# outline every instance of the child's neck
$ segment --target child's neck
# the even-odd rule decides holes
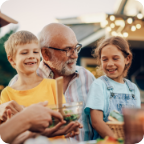
[[[25,74],[18,73],[19,77],[18,75],[18,79],[17,82],[11,87],[17,90],[24,90],[31,89],[37,86],[43,79],[44,78],[39,77],[36,73],[28,74],[29,75]]]
[[[124,80],[122,76],[114,78],[112,78],[108,77],[111,79],[119,83],[120,83],[124,84]]]

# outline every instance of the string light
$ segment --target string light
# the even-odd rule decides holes
[[[128,32],[121,32],[124,30],[125,26],[129,26],[128,27],[130,26],[131,31],[133,31],[133,32],[137,30],[137,29],[141,29],[142,28],[142,24],[141,22],[143,21],[137,19],[140,19],[144,18],[144,15],[142,13],[138,13],[137,16],[137,18],[135,17],[130,17],[126,19],[127,20],[120,18],[122,19],[115,19],[117,18],[113,15],[112,14],[109,18],[110,21],[106,23],[107,25],[107,26],[106,30],[111,33],[112,36],[121,36],[126,38],[130,35],[129,34]],[[115,29],[114,30],[115,26],[117,28],[116,31],[114,31]],[[112,21],[114,22],[109,22]]]
[[[128,37],[128,33],[126,32],[124,32],[123,35],[124,37]]]
[[[101,27],[104,28],[107,24],[108,26],[108,21],[106,20],[101,22]]]
[[[115,20],[115,16],[113,15],[111,15],[110,18],[111,21],[114,21]]]
[[[143,14],[142,13],[138,13],[137,16],[138,19],[142,19],[143,18]]]
[[[114,31],[112,31],[111,34],[113,36],[117,36],[117,33]]]
[[[136,31],[136,27],[134,26],[132,26],[131,29],[131,31]]]
[[[132,18],[128,18],[127,21],[127,23],[132,24],[133,20]]]
[[[141,24],[136,24],[136,28],[139,29],[141,28]]]
[[[111,28],[109,27],[107,27],[107,31],[110,32],[111,30]]]
[[[112,22],[110,25],[111,28],[114,28],[115,26],[114,22],[113,24]]]

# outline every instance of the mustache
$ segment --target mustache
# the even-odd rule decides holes
[[[76,63],[77,61],[77,59],[70,59],[69,60],[68,59],[66,63],[68,64],[69,63]]]

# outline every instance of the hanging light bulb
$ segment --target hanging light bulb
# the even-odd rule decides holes
[[[112,31],[111,34],[113,36],[117,36],[117,33],[114,31]]]
[[[136,28],[139,29],[141,28],[141,24],[136,24]]]
[[[102,24],[100,24],[102,28],[106,27],[107,24],[108,26],[108,22],[109,21],[105,20],[100,23]]]
[[[138,19],[142,19],[143,18],[143,14],[142,13],[138,13],[137,16]]]
[[[107,31],[110,32],[111,30],[111,28],[109,27],[107,27]]]
[[[111,21],[114,21],[115,20],[115,16],[113,15],[111,15],[110,18]]]
[[[131,29],[131,31],[136,31],[136,27],[134,26],[132,26]]]
[[[111,28],[114,28],[115,26],[114,22],[113,24],[112,22],[110,25]]]
[[[127,21],[127,23],[132,24],[133,20],[132,18],[128,18]]]
[[[126,32],[124,32],[123,35],[123,37],[128,37],[128,33]]]

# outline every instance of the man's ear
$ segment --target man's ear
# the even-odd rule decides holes
[[[49,61],[50,57],[50,54],[48,50],[46,49],[48,48],[42,48],[41,50],[42,56],[45,61]]]
[[[14,67],[14,69],[16,64],[11,56],[8,56],[8,60],[13,67]]]

